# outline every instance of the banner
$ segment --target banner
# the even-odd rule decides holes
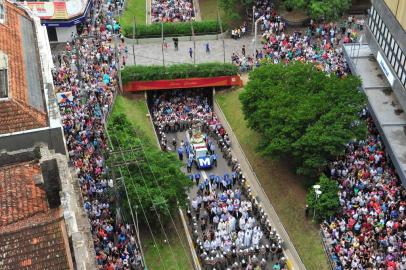
[[[62,107],[73,104],[73,97],[72,92],[68,91],[70,92],[66,92],[58,93],[56,95],[58,104]]]
[[[167,80],[145,81],[133,81],[128,83],[123,86],[123,92],[133,92],[149,90],[158,90],[175,89],[198,88],[208,87],[223,86],[242,86],[242,82],[239,76],[235,75],[236,76],[226,76],[203,78],[195,78],[179,79]]]
[[[24,2],[27,7],[37,16],[42,20],[65,20],[69,19],[74,18],[83,14],[88,5],[90,1],[72,0],[67,1],[59,2]]]

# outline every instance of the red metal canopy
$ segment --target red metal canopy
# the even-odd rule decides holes
[[[234,76],[226,76],[203,78],[194,78],[180,79],[166,80],[144,81],[133,81],[126,84],[123,87],[124,92],[132,92],[154,90],[180,89],[191,88],[198,88],[220,86],[243,86],[241,79],[238,75]]]

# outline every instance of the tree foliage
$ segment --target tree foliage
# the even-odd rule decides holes
[[[250,73],[250,79],[240,97],[243,107],[243,112],[249,127],[260,133],[261,137],[258,149],[261,153],[275,158],[284,157],[293,158],[297,167],[297,173],[309,176],[317,176],[326,165],[328,161],[344,153],[344,145],[350,140],[361,136],[366,133],[365,125],[358,121],[358,114],[365,105],[365,96],[357,89],[361,83],[359,78],[350,75],[342,79],[332,75],[326,75],[323,71],[318,71],[314,65],[297,62],[288,65],[282,64],[269,64],[263,65]]]
[[[239,1],[237,0],[219,0],[219,4],[220,8],[224,11],[228,21],[232,21],[239,20],[241,17],[239,13],[237,8]],[[249,1],[247,1],[247,6],[249,3]]]
[[[114,172],[117,177],[123,175],[126,188],[133,206],[137,212],[140,219],[145,222],[144,210],[150,223],[156,223],[158,216],[163,220],[168,217],[170,212],[176,212],[178,205],[186,205],[186,191],[191,183],[187,177],[182,173],[180,169],[182,165],[173,153],[162,152],[152,146],[148,140],[146,140],[139,130],[130,123],[124,114],[114,114],[110,117],[108,129],[114,150],[134,150],[122,152],[122,155],[113,155],[108,159],[109,164],[122,164],[122,166],[114,168]],[[126,161],[131,164],[123,164]],[[156,208],[158,215],[154,212]]]
[[[351,0],[285,0],[284,3],[285,7],[289,10],[294,9],[301,9],[308,10],[309,14],[313,19],[320,20],[337,20],[350,8],[351,4]]]
[[[332,216],[338,212],[340,206],[339,202],[338,191],[338,185],[336,181],[330,179],[323,174],[322,174],[319,179],[318,185],[320,185],[320,191],[322,192],[320,196],[316,199],[316,194],[314,188],[310,188],[307,197],[307,203],[310,209],[315,211],[317,219],[321,220],[322,219],[326,219]]]
[[[132,81],[145,81],[154,80],[175,79],[179,79],[199,77],[204,77],[227,76],[237,75],[238,71],[238,67],[230,63],[202,63],[197,65],[189,64],[181,64],[171,65],[167,67],[161,66],[144,66],[140,65],[126,66],[121,74],[123,83],[126,83]]]
[[[163,23],[161,26],[161,23],[154,23],[146,25],[142,24],[135,25],[135,30],[133,24],[126,24],[122,25],[124,36],[128,38],[133,38],[133,33],[135,38],[152,38],[161,37],[162,33],[162,28],[163,26],[164,37],[190,36],[195,35],[202,35],[217,34],[221,32],[222,28],[224,32],[228,27],[226,23],[222,22],[221,28],[218,20],[214,20],[210,21],[204,21],[182,22],[175,22]],[[192,25],[193,27],[193,33],[192,30]]]

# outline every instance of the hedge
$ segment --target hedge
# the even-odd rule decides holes
[[[195,35],[216,34],[220,33],[221,28],[218,21],[195,21],[191,23],[187,22],[163,23],[164,36],[192,36],[192,29],[191,25],[192,23]],[[154,23],[147,25],[135,25],[135,38],[161,37],[161,23]],[[129,38],[133,37],[133,25],[122,25],[123,32],[125,37]],[[222,28],[224,32],[227,29],[226,24],[222,22]]]
[[[196,65],[190,64],[182,64],[167,66],[168,67],[160,66],[126,66],[121,72],[121,77],[124,84],[131,81],[148,81],[155,80],[174,79],[178,79],[200,77],[206,77],[227,76],[236,75],[238,72],[238,67],[232,64],[228,63],[204,63]]]

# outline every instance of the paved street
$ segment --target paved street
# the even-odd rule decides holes
[[[247,36],[238,40],[228,38],[224,40],[225,50],[223,48],[223,40],[212,40],[206,41],[200,40],[196,40],[195,51],[193,41],[179,41],[179,50],[175,52],[173,43],[171,39],[167,39],[168,48],[164,49],[164,53],[165,65],[183,63],[193,63],[195,58],[196,63],[213,62],[222,62],[224,59],[224,51],[225,51],[225,62],[231,62],[231,56],[234,51],[240,55],[243,44],[246,48],[246,55],[253,55],[253,42],[252,37]],[[157,43],[139,44],[134,44],[135,58],[136,65],[163,65],[162,48],[161,44],[157,39]],[[134,58],[132,52],[132,44],[127,42],[128,50],[128,55],[127,64],[130,65],[134,64]],[[206,54],[205,49],[205,45],[208,41],[211,50],[210,54]],[[188,52],[189,48],[193,49],[196,55],[191,58]],[[259,49],[261,45],[259,40],[257,40],[257,48]]]

